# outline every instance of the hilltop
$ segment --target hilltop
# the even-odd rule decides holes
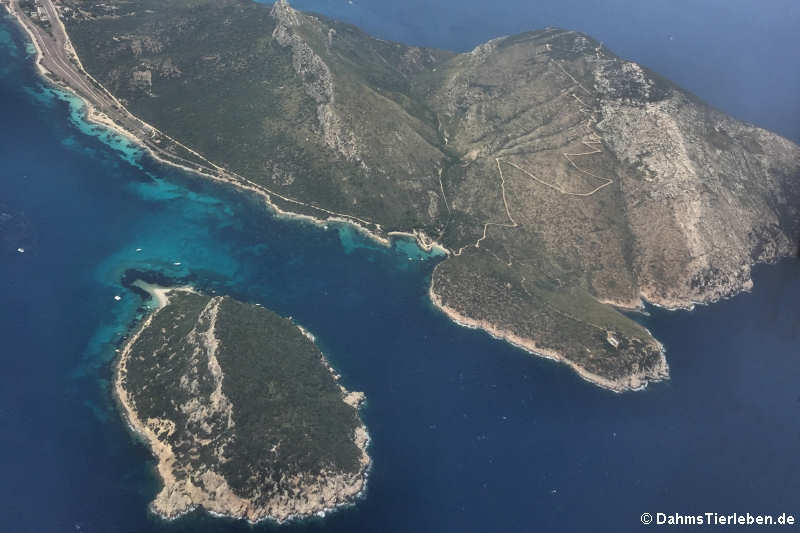
[[[152,294],[159,306],[140,325],[120,353],[114,389],[130,425],[152,449],[163,485],[151,508],[164,518],[174,518],[199,506],[212,513],[255,521],[271,519],[279,521],[313,515],[353,501],[363,491],[370,459],[366,451],[368,434],[357,413],[364,394],[346,391],[309,334],[290,321],[260,306],[243,303],[228,297],[210,297],[186,288],[167,289],[139,284]]]
[[[348,220],[384,239],[393,232],[415,233],[423,247],[439,243],[450,255],[434,270],[431,300],[458,322],[484,329],[536,353],[564,361],[589,380],[616,391],[636,389],[669,376],[661,343],[618,309],[639,309],[643,300],[678,309],[711,302],[751,288],[750,266],[796,253],[800,224],[800,147],[779,136],[731,118],[644,67],[621,58],[584,33],[552,28],[496,39],[463,54],[378,40],[350,25],[294,9],[282,0],[269,7],[246,0],[109,1],[63,0],[59,13],[75,53],[73,63],[92,77],[91,89],[77,91],[96,103],[97,110],[137,137],[161,158],[264,195],[279,209],[322,219],[332,217]]]

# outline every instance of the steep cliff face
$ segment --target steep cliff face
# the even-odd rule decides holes
[[[800,153],[797,146],[774,134],[740,122],[702,105],[677,90],[672,90],[660,101],[650,102],[643,98],[605,98],[601,104],[598,128],[616,157],[633,169],[621,175],[627,210],[637,245],[636,268],[639,274],[641,293],[649,300],[673,307],[685,306],[690,302],[708,302],[750,288],[750,265],[793,254],[796,250],[800,215],[798,200],[798,164]],[[605,73],[598,73],[598,85],[608,79]]]
[[[169,301],[146,320],[121,353],[115,389],[131,426],[145,439],[156,457],[163,486],[152,504],[154,512],[171,519],[199,506],[211,512],[255,521],[270,518],[281,522],[295,516],[306,516],[352,501],[364,487],[369,459],[366,452],[367,433],[356,412],[364,395],[344,390],[311,340],[296,325],[262,308],[219,297],[213,298],[185,290],[169,291]]]
[[[66,0],[77,7],[66,24],[86,67],[141,116],[222,166],[287,197],[364,221],[380,231],[415,231],[446,246],[451,256],[434,271],[432,292],[435,301],[452,316],[481,326],[538,352],[561,358],[595,381],[620,391],[665,377],[668,370],[659,344],[647,331],[608,304],[635,308],[643,298],[669,307],[688,307],[694,302],[709,302],[750,288],[750,264],[796,253],[800,223],[800,148],[783,138],[725,116],[646,68],[620,58],[586,35],[554,28],[493,40],[468,53],[456,54],[373,39],[351,26],[297,11],[281,0],[270,8],[247,0],[144,2],[143,10],[118,2],[119,18],[93,16],[88,1]]]
[[[317,117],[324,144],[346,159],[360,161],[357,145],[351,130],[344,130],[335,105],[334,78],[328,66],[296,30],[304,24],[313,26],[313,21],[307,21],[305,16],[292,9],[284,0],[280,0],[273,5],[271,14],[276,24],[272,34],[277,43],[291,49],[293,66],[296,74],[301,79],[305,93],[317,103]]]

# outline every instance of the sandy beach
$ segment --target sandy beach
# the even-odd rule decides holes
[[[193,288],[187,286],[175,287],[165,287],[140,280],[135,280],[132,285],[143,290],[148,293],[156,304],[155,309],[160,309],[166,306],[169,302],[169,293],[174,291],[195,292]]]

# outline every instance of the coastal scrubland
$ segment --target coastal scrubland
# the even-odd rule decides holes
[[[620,57],[587,35],[554,27],[494,40],[462,54],[384,41],[324,16],[299,12],[282,0],[270,6],[246,0],[111,1],[63,0],[62,19],[85,69],[132,113],[228,172],[232,182],[246,179],[269,192],[277,206],[321,218],[340,215],[383,237],[393,231],[415,232],[424,243],[438,242],[450,256],[434,270],[431,291],[434,303],[459,321],[487,329],[532,351],[564,360],[589,379],[616,391],[638,388],[669,375],[662,347],[650,333],[618,309],[638,309],[643,299],[663,306],[684,308],[730,296],[751,287],[750,265],[796,254],[800,223],[800,148],[779,136],[728,117],[650,70]]]
[[[216,513],[255,521],[269,518],[280,521],[321,512],[353,501],[363,489],[370,460],[366,452],[367,432],[357,413],[363,395],[346,391],[313,341],[295,323],[262,307],[223,297],[212,297],[185,288],[161,291],[162,306],[147,317],[121,352],[117,368],[116,393],[132,427],[153,449],[163,486],[152,505],[154,512],[171,519],[199,506]]]

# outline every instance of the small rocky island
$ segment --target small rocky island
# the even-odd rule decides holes
[[[164,289],[143,285],[160,305],[146,318],[121,351],[115,379],[116,393],[130,426],[147,442],[157,459],[157,468],[164,485],[151,505],[154,512],[170,520],[200,506],[208,512],[254,521],[272,519],[280,522],[317,513],[351,502],[364,490],[370,459],[366,451],[369,436],[357,413],[364,394],[346,391],[314,342],[313,337],[291,321],[257,305],[245,304],[228,297],[212,297],[187,289]]]

